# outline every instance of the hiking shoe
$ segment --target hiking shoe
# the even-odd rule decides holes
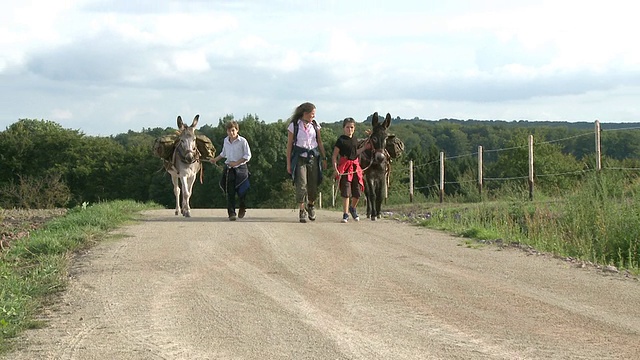
[[[314,221],[315,221],[316,218],[314,206],[313,204],[308,204],[306,209],[308,213],[308,216],[309,220]]]
[[[347,223],[349,218],[349,214],[345,213],[344,212],[342,219],[342,223]]]
[[[229,221],[234,221],[236,220],[236,216],[237,215],[233,214],[229,216]]]
[[[307,214],[305,210],[301,209],[299,212],[299,221],[302,223],[306,223]]]
[[[239,210],[238,214],[238,218],[244,218],[244,217],[246,213],[246,208],[242,207]]]
[[[355,221],[359,221],[359,217],[358,215],[355,207],[351,207],[350,205],[349,210],[349,211],[351,215]]]

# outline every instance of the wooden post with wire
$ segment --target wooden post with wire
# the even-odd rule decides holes
[[[596,163],[596,171],[600,173],[602,167],[601,162],[601,138],[600,140],[601,132],[600,124],[599,120],[595,120],[595,141]]]
[[[529,185],[529,199],[533,201],[534,183],[534,167],[533,154],[534,156],[533,149],[533,135],[529,135],[529,175],[528,179]]]
[[[384,196],[384,204],[386,205],[389,194],[389,190],[388,189],[390,185],[390,169],[388,166],[385,176]]]
[[[440,203],[444,203],[444,184],[445,180],[444,165],[444,152],[440,152],[440,199]]]
[[[409,200],[411,204],[413,201],[414,192],[413,175],[413,160],[410,160],[409,163]]]
[[[478,189],[480,197],[481,199],[482,197],[483,185],[483,154],[482,152],[483,148],[480,144],[480,146],[478,146]]]
[[[332,207],[336,208],[336,193],[335,191],[336,183],[335,179],[332,183]]]

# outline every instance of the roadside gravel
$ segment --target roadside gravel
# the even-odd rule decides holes
[[[19,351],[7,355],[7,359],[444,359],[640,359],[640,282],[625,276],[510,247],[490,245],[468,247],[459,237],[391,220],[340,223],[339,213],[319,209],[316,222],[300,224],[293,210],[249,209],[246,218],[230,223],[221,209],[195,209],[191,219],[173,216],[173,210],[146,211],[141,222],[121,229],[108,241],[102,243],[75,259],[68,290],[43,315],[49,326],[26,332],[18,341]]]

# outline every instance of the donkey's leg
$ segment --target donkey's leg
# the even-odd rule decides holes
[[[376,187],[376,216],[379,220],[381,217],[381,206],[383,198],[384,189],[384,185],[382,181],[379,181]]]
[[[180,197],[180,185],[179,180],[177,175],[171,174],[171,176],[173,187],[173,191],[175,196],[176,202],[175,215],[177,215],[181,212]]]
[[[186,217],[191,217],[190,210],[190,199],[192,192],[193,185],[197,176],[195,175],[186,176],[184,177],[183,198],[183,215]]]
[[[376,197],[375,207],[376,211],[375,209],[376,218],[379,219],[381,218],[381,205],[384,198],[384,182],[381,178],[376,180],[375,193],[376,191],[375,199]]]
[[[369,182],[370,191],[369,189],[369,195],[368,199],[370,203],[370,217],[372,221],[375,221],[377,216],[376,210],[377,198],[377,183],[378,182],[373,179]]]
[[[181,194],[180,198],[181,210],[181,215],[185,216],[185,212],[187,209],[185,201],[185,197],[187,193],[186,186],[184,185],[188,182],[186,182],[186,176],[184,175],[179,176],[180,182],[180,186]]]
[[[370,193],[371,185],[368,180],[368,179],[365,178],[365,190],[366,210],[366,217],[369,218],[371,214],[372,209],[371,204],[371,197]]]

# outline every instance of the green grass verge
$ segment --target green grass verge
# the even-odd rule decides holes
[[[409,218],[423,226],[439,230],[443,230],[469,238],[481,240],[502,240],[509,243],[514,242],[531,246],[537,250],[565,257],[569,257],[602,265],[612,265],[636,275],[640,274],[640,181],[613,175],[595,175],[585,179],[581,185],[563,197],[544,201],[513,200],[509,201],[487,201],[480,203],[433,203],[396,207],[397,217]]]
[[[84,208],[80,207],[70,210],[65,216],[53,219],[40,229],[31,232],[29,236],[12,242],[10,248],[0,255],[0,354],[7,353],[11,348],[11,339],[26,329],[42,326],[35,319],[35,315],[50,296],[65,289],[71,256],[74,252],[88,247],[107,236],[109,232],[125,224],[133,221],[142,210],[160,208],[154,204],[144,204],[131,201],[115,201],[102,203]]]

